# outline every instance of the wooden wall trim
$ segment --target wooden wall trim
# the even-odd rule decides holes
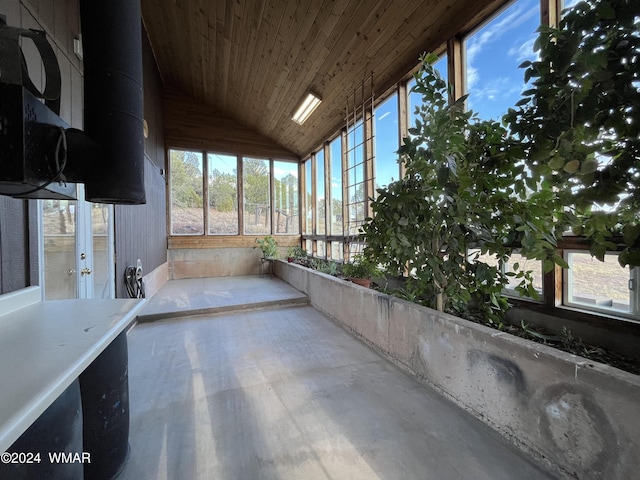
[[[258,246],[255,242],[256,238],[264,238],[264,235],[240,235],[236,236],[169,236],[169,249],[199,249],[222,248],[252,248]],[[299,246],[301,241],[301,235],[273,235],[279,247],[284,247]]]
[[[165,88],[164,94],[165,116],[165,141],[168,146],[173,148],[210,151],[218,153],[246,155],[278,159],[300,161],[300,157],[291,151],[281,146],[230,118],[217,112],[176,90]]]

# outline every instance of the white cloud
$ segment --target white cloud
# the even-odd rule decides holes
[[[467,68],[472,65],[476,57],[488,43],[494,42],[498,40],[508,32],[517,29],[523,24],[538,14],[539,10],[536,2],[532,8],[527,5],[522,5],[512,9],[508,9],[503,16],[499,17],[499,20],[490,22],[487,26],[483,27],[467,41]]]
[[[515,46],[509,49],[508,55],[515,58],[518,62],[522,62],[526,60],[536,60],[538,56],[538,52],[534,52],[533,49],[534,44],[537,37],[533,36],[518,46]]]
[[[389,115],[392,113],[388,111],[387,111],[378,118],[378,121],[381,121]]]
[[[472,91],[476,84],[478,80],[479,76],[477,68],[473,67],[472,65],[468,64],[467,67],[467,89],[468,91]]]

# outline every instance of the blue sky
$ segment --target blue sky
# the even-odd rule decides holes
[[[517,67],[524,61],[535,59],[533,44],[537,35],[536,31],[540,23],[540,15],[539,0],[518,0],[467,37],[466,47],[467,55],[467,90],[470,94],[468,105],[480,118],[499,120],[505,112],[517,102],[524,87],[524,70]],[[397,142],[398,134],[397,99],[395,95],[377,107],[375,112],[376,176],[378,185],[386,185],[391,178],[398,179],[399,173],[394,152],[398,147]],[[442,57],[435,66],[446,80],[446,57]],[[421,100],[418,94],[412,93],[409,100],[411,114]]]

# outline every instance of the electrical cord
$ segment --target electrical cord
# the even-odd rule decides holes
[[[16,196],[22,196],[31,194],[44,189],[52,183],[60,179],[60,177],[64,177],[63,172],[66,166],[67,160],[67,141],[64,128],[59,127],[60,135],[57,141],[54,156],[55,165],[57,170],[54,175],[51,171],[51,167],[49,164],[49,170],[52,175],[51,179],[45,183],[33,189],[16,194]],[[61,146],[63,151],[62,161],[60,161],[60,154]],[[66,181],[62,178],[59,183],[66,185]]]
[[[145,294],[142,279],[142,268],[140,264],[136,267],[131,265],[126,268],[124,274],[125,287],[130,298],[145,298]]]

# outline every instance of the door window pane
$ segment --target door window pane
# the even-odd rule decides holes
[[[43,200],[43,220],[44,240],[45,296],[46,300],[77,298],[76,231],[76,215],[77,201],[61,200]]]
[[[86,203],[87,208],[91,209],[91,218],[92,238],[93,266],[91,276],[88,280],[93,279],[93,298],[113,298],[112,269],[113,264],[110,245],[110,235],[112,222],[113,206],[104,204],[92,203]]]
[[[245,234],[271,234],[270,209],[270,201],[269,184],[270,182],[269,161],[265,159],[251,158],[245,157],[243,160],[243,182],[244,204],[244,230]]]
[[[209,234],[238,234],[237,161],[237,156],[214,154],[210,153],[207,155],[208,167],[208,174]]]

